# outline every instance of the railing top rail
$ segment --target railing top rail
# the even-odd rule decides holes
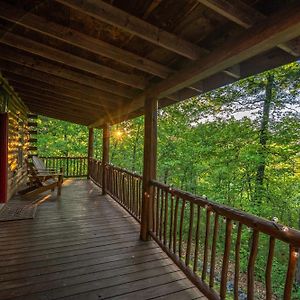
[[[193,194],[186,192],[180,190],[154,180],[150,181],[154,186],[158,187],[163,190],[181,198],[186,201],[194,203],[206,208],[211,211],[216,213],[221,216],[225,217],[234,221],[237,221],[249,227],[259,231],[273,237],[288,243],[296,247],[300,247],[300,231],[288,227],[245,212],[220,204],[214,202],[202,197],[193,195]]]
[[[86,159],[89,157],[83,156],[42,156],[39,158],[46,159],[65,159],[69,158],[74,159]]]

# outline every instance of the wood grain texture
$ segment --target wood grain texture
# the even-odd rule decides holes
[[[117,299],[150,299],[154,295],[163,299],[205,299],[203,296],[168,257],[156,243],[152,241],[144,242],[139,240],[139,224],[109,196],[100,196],[100,189],[91,182],[86,180],[73,180],[67,179],[64,184],[61,198],[57,199],[54,194],[39,206],[36,218],[32,220],[15,221],[2,223],[0,230],[1,253],[0,262],[0,299],[7,299],[56,299],[64,297],[68,299],[99,299],[99,297]],[[21,201],[15,198],[11,201]]]

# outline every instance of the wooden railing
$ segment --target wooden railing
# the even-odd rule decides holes
[[[270,221],[246,213],[170,187],[153,180],[151,184],[154,190],[150,235],[209,299],[241,299],[241,294],[248,299],[291,299],[292,290],[300,245],[300,232],[291,228],[279,224],[276,219]],[[142,191],[142,177],[114,166],[106,166],[108,193],[132,214],[137,220],[141,221]],[[101,185],[99,174],[101,162],[92,160],[91,176],[95,182]],[[284,266],[286,270],[279,283],[274,265]],[[273,291],[276,287],[277,298]],[[275,274],[278,281],[274,281]],[[279,290],[282,285],[282,294]]]
[[[142,177],[136,174],[111,165],[106,165],[107,193],[111,196],[136,218],[140,222],[141,218],[142,202]],[[91,171],[90,176],[98,185],[102,186],[102,166],[101,161],[93,159],[89,161],[91,162],[90,171]]]
[[[88,172],[87,157],[41,157],[42,160],[43,158],[44,163],[47,168],[52,168],[58,170],[60,170],[60,168],[63,168],[64,172],[64,177],[86,177]]]

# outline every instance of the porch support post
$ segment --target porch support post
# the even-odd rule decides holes
[[[91,159],[93,158],[94,154],[94,130],[93,128],[89,128],[88,145],[88,172],[87,176],[88,180],[91,174],[91,165],[92,167]]]
[[[103,127],[103,142],[102,161],[102,193],[104,196],[107,192],[107,177],[108,175],[107,168],[106,168],[109,163],[109,145],[110,135],[109,124],[106,123]]]
[[[8,174],[8,113],[0,113],[0,203],[5,203],[7,200]]]
[[[151,180],[156,179],[157,150],[157,107],[158,103],[156,98],[146,96],[144,104],[144,151],[143,174],[143,189],[142,208],[141,225],[141,229],[140,238],[145,241],[150,239],[149,232],[153,227],[153,208],[154,190],[150,182]]]

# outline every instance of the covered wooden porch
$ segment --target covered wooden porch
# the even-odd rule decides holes
[[[36,219],[2,223],[0,229],[1,248],[0,253],[0,299],[112,299],[206,299],[154,241],[143,242],[139,238],[139,223],[109,196],[102,196],[101,189],[93,183],[85,179],[69,179],[65,181],[63,193],[59,199],[53,194],[46,193],[40,197],[40,201],[44,203],[38,207]],[[16,197],[11,202],[23,201]]]
[[[46,194],[36,219],[0,224],[0,248],[1,276],[0,299],[106,299],[110,298],[131,299],[194,299],[206,297],[210,299],[240,298],[241,291],[251,300],[257,297],[255,269],[258,256],[264,260],[264,278],[259,278],[263,288],[261,298],[274,299],[272,273],[278,244],[283,258],[280,262],[286,266],[285,278],[281,283],[284,300],[291,299],[300,244],[300,232],[272,220],[266,220],[214,202],[204,197],[193,195],[158,182],[156,177],[157,159],[157,121],[158,109],[261,72],[299,59],[300,13],[300,1],[238,1],[212,0],[170,1],[98,1],[91,0],[18,1],[0,0],[0,84],[0,202],[17,201],[14,196],[27,177],[26,159],[31,157],[36,150],[37,133],[35,118],[38,114],[83,125],[89,128],[88,155],[84,158],[65,158],[67,169],[70,161],[83,164],[81,170],[70,176],[85,177],[89,180],[67,180],[64,184],[61,197],[54,198]],[[109,157],[110,126],[115,124],[144,114],[144,155],[143,174],[137,175],[110,164]],[[93,153],[94,128],[103,129],[102,160],[95,160]],[[247,265],[241,266],[241,245],[248,245],[246,253]],[[265,253],[260,253],[260,245],[264,245]]]

